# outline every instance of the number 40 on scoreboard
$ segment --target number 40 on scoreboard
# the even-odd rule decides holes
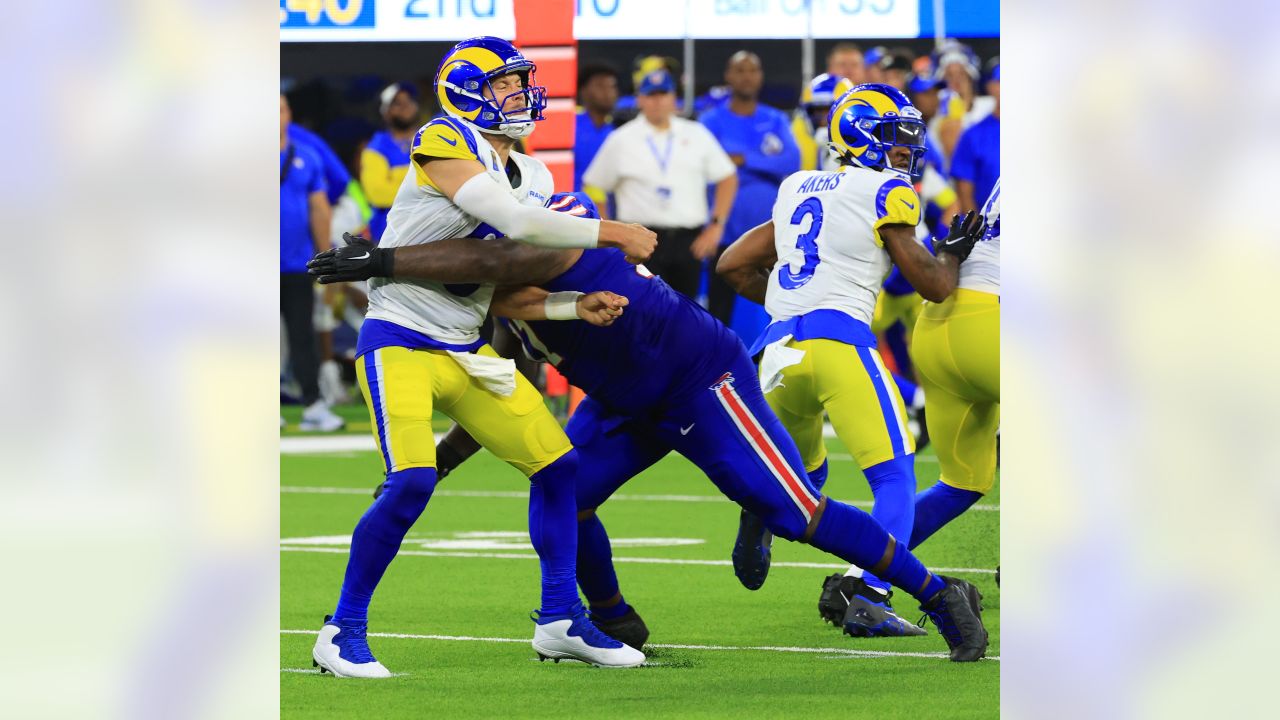
[[[342,27],[347,28],[358,27],[371,28],[375,27],[375,2],[371,0],[281,0],[280,11],[280,28],[331,28]]]

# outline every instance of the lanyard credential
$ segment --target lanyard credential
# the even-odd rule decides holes
[[[673,147],[673,132],[668,131],[666,140],[667,140],[664,151],[660,154],[652,136],[646,137],[646,142],[658,165],[665,182]],[[665,203],[670,200],[671,194],[671,189],[669,185],[664,184],[655,188],[656,193],[662,200]]]
[[[673,147],[673,133],[668,131],[666,140],[667,140],[664,151],[660,154],[652,136],[646,138],[646,142],[650,150],[659,166],[660,170],[664,177],[666,175]]]

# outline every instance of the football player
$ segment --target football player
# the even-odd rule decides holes
[[[894,538],[911,538],[915,512],[914,439],[907,429],[905,403],[878,353],[871,323],[877,296],[889,270],[894,265],[926,300],[943,301],[949,292],[960,262],[981,234],[980,217],[957,218],[937,258],[915,238],[923,206],[911,183],[924,154],[925,125],[903,93],[884,84],[861,84],[841,95],[827,116],[830,144],[841,165],[837,172],[800,171],[781,185],[771,219],[743,235],[722,257],[716,270],[745,297],[765,304],[773,320],[751,350],[764,350],[759,374],[769,405],[798,444],[805,469],[816,487],[822,487],[828,471],[823,431],[825,414],[865,475],[874,495],[873,515]],[[887,583],[873,571],[828,578],[820,605],[823,615],[856,636],[917,635],[920,630],[894,614]],[[767,523],[744,510],[733,554],[734,568],[743,584],[753,589],[765,581],[770,555]],[[838,589],[844,602],[838,615],[825,609]]]
[[[1000,326],[1000,179],[981,210],[988,229],[960,267],[954,290],[942,302],[927,304],[915,325],[911,354],[925,392],[926,421],[935,445],[941,471],[938,483],[917,495],[915,522],[909,546],[915,547],[971,506],[993,487],[997,463],[997,433],[999,426],[1000,392],[999,330]]]
[[[980,618],[980,593],[965,581],[933,575],[866,512],[822,496],[809,482],[798,449],[765,402],[750,355],[737,335],[699,306],[641,267],[628,265],[617,250],[546,250],[504,240],[482,243],[462,238],[387,250],[363,244],[322,253],[310,266],[323,283],[359,279],[375,274],[449,282],[537,283],[510,294],[521,305],[556,302],[557,297],[605,288],[629,299],[624,316],[601,328],[582,322],[513,321],[530,355],[549,362],[587,394],[565,429],[585,471],[576,484],[579,525],[578,580],[589,602],[593,622],[614,637],[640,649],[649,635],[644,623],[623,598],[613,566],[609,540],[596,509],[624,483],[674,450],[695,463],[727,497],[763,519],[766,529],[784,538],[806,543],[877,572],[919,600],[942,633],[956,662],[980,659],[988,642]],[[592,211],[584,194],[556,198],[553,205],[567,212]],[[510,299],[494,305],[495,314],[510,313]]]
[[[574,574],[577,541],[574,490],[578,455],[532,385],[478,336],[496,288],[486,283],[449,284],[382,277],[370,283],[368,316],[359,333],[356,369],[386,470],[384,489],[357,524],[337,608],[324,622],[312,652],[315,663],[341,677],[386,677],[391,673],[373,657],[366,639],[368,606],[376,587],[410,527],[424,511],[438,480],[431,417],[436,409],[454,419],[489,451],[530,477],[529,530],[542,564],[542,595],[532,644],[541,657],[577,659],[603,666],[637,666],[645,656],[604,634],[591,624],[579,599]],[[639,226],[576,217],[544,208],[553,185],[546,165],[512,149],[516,140],[530,134],[545,108],[545,90],[532,84],[535,67],[509,41],[482,36],[458,43],[441,59],[434,88],[445,115],[426,124],[415,134],[410,151],[411,165],[392,204],[380,245],[391,248],[418,245],[468,234],[482,239],[502,232],[531,244],[558,247],[616,247],[635,263],[651,255],[655,234]],[[578,318],[577,303],[530,307],[531,317]]]

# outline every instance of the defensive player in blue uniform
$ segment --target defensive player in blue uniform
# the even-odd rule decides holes
[[[608,249],[540,250],[503,238],[484,240],[457,238],[424,245],[380,249],[353,238],[353,245],[320,254],[310,268],[325,283],[380,276],[425,279],[448,283],[489,282],[502,286],[531,285],[499,294],[490,309],[497,315],[511,315],[532,304],[545,303],[549,309],[587,292],[607,290],[629,298],[625,313],[608,327],[594,327],[582,322],[513,321],[529,352],[547,360],[588,395],[565,428],[585,469],[576,486],[579,515],[578,578],[598,628],[638,649],[649,633],[620,592],[605,528],[594,511],[621,485],[674,450],[695,463],[726,496],[763,519],[773,534],[817,547],[873,571],[918,599],[947,641],[953,661],[974,661],[984,654],[988,639],[980,618],[980,592],[966,581],[932,574],[866,512],[823,496],[809,481],[798,449],[765,401],[752,361],[739,337],[700,307],[639,266],[629,264],[621,253]],[[549,206],[569,213],[594,212],[584,195],[576,203],[554,195]]]

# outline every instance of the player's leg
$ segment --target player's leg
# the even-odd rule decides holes
[[[430,355],[398,347],[386,347],[366,353],[357,360],[357,378],[370,411],[371,425],[383,458],[386,479],[384,491],[364,513],[353,532],[350,554],[338,603],[331,619],[327,619],[312,655],[316,663],[340,676],[385,677],[390,674],[370,653],[365,637],[368,608],[376,588],[407,533],[424,510],[436,485],[434,438],[431,428],[433,396],[438,388],[437,368]]]
[[[578,596],[575,569],[577,554],[577,512],[575,488],[579,457],[564,432],[527,379],[517,373],[514,391],[507,398],[488,391],[472,379],[459,395],[441,402],[441,407],[485,448],[523,473],[530,479],[529,524],[530,539],[540,559],[542,574],[541,604],[533,645],[542,657],[578,659],[600,665],[633,666],[643,662],[643,654],[601,633],[588,619]],[[494,358],[497,354],[486,345],[476,352]]]
[[[597,509],[625,482],[649,467],[667,454],[671,449],[637,427],[635,422],[611,413],[588,396],[581,402],[565,429],[579,456],[580,470],[577,483],[578,531],[577,575],[579,584],[588,601],[591,621],[609,635],[636,649],[641,649],[648,637],[648,630],[643,621],[622,595],[613,562],[610,541]]]
[[[994,485],[996,466],[996,435],[999,425],[999,298],[994,295],[961,289],[943,303],[928,306],[917,322],[914,334],[912,351],[921,380],[926,389],[926,415],[942,473],[938,482],[916,496],[916,524],[910,543],[914,548],[978,501]]]
[[[701,468],[725,495],[765,520],[771,532],[786,539],[806,542],[850,562],[868,567],[918,599],[942,631],[952,649],[952,660],[976,660],[986,649],[986,634],[979,617],[979,596],[975,588],[963,581],[933,575],[865,511],[822,497],[806,478],[800,453],[765,401],[745,353],[727,378],[682,403],[659,421],[656,434]],[[695,428],[685,435],[678,431],[692,422]],[[905,625],[899,618],[884,621]]]
[[[442,481],[457,467],[476,453],[482,447],[465,429],[455,423],[444,435],[436,445],[436,466],[438,481]],[[519,339],[508,328],[505,323],[498,322],[493,325],[493,348],[500,356],[513,359],[519,372],[534,383],[541,364],[532,360],[521,351]],[[374,491],[375,499],[380,495],[384,488],[381,483]]]
[[[807,355],[801,362],[784,369],[780,384],[766,396],[769,404],[798,447],[809,478],[815,489],[821,490],[826,480],[828,467],[823,432],[823,409],[816,399],[813,384],[813,360]],[[767,578],[771,561],[772,535],[761,517],[745,508],[741,509],[738,533],[733,547],[732,558],[735,575],[744,586],[751,590],[760,589]]]
[[[916,487],[914,468],[914,440],[907,428],[905,404],[876,350],[828,340],[809,340],[797,345],[813,358],[815,386],[836,434],[861,468],[872,490],[874,501],[871,515],[895,537],[909,541],[914,521],[914,498]],[[848,574],[854,577],[861,575],[866,586],[887,593],[888,583],[872,574],[864,574],[854,567]],[[863,588],[855,582],[860,595]]]

